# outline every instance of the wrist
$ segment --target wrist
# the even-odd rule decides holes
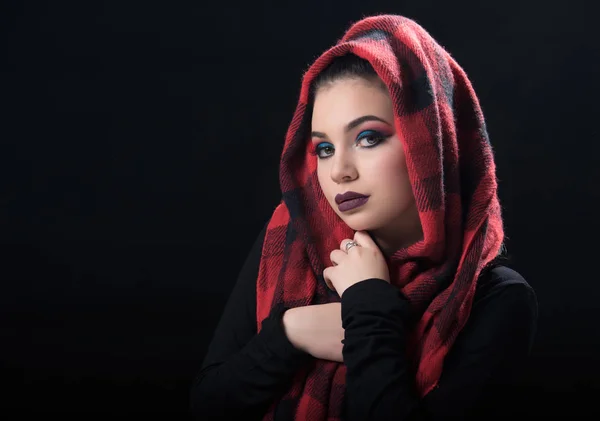
[[[305,350],[301,343],[296,320],[297,308],[292,308],[285,311],[282,318],[282,322],[285,334],[288,339],[293,346],[298,350],[305,351]]]

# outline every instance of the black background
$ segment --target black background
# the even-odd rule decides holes
[[[595,404],[599,381],[597,234],[598,162],[599,33],[591,1],[575,0],[555,4],[543,1],[422,1],[249,2],[208,4],[173,2],[3,2],[0,11],[0,88],[1,114],[0,149],[0,356],[3,390],[0,400],[3,419],[18,419],[34,412],[70,414],[149,414],[186,419],[188,390],[249,247],[279,201],[278,164],[284,136],[296,104],[302,72],[355,21],[371,13],[400,13],[421,23],[464,66],[480,98],[496,154],[508,244],[514,264],[536,290],[540,306],[539,334],[524,385],[527,412],[541,417],[598,413]]]

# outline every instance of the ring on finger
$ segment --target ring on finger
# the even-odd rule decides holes
[[[345,246],[345,250],[347,253],[349,249],[356,246],[360,246],[361,245],[354,241],[349,241]]]

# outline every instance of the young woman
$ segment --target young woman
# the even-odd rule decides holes
[[[519,373],[530,350],[537,317],[535,293],[518,273],[499,263],[504,238],[493,154],[478,100],[462,68],[419,24],[400,16],[383,15],[366,18],[352,25],[340,41],[316,60],[304,76],[298,105],[287,134],[279,168],[283,199],[258,238],[240,274],[192,390],[192,410],[199,419],[352,420],[427,419],[482,417],[489,419],[511,405],[504,392]]]

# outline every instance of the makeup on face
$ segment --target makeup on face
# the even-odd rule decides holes
[[[368,144],[363,148],[370,148],[376,146],[389,137],[393,135],[394,132],[391,126],[381,118],[371,115],[367,115],[356,119],[347,124],[345,128],[345,134],[361,126],[354,143],[357,144],[365,139],[372,138],[379,139],[378,143]],[[329,137],[324,133],[316,131],[311,132],[312,149],[311,153],[321,159],[329,158],[336,147],[329,141]]]
[[[368,196],[362,196],[364,197],[360,197],[341,202],[342,203],[338,204],[338,208],[340,212],[344,212],[355,209],[362,206],[368,202],[369,198]]]

